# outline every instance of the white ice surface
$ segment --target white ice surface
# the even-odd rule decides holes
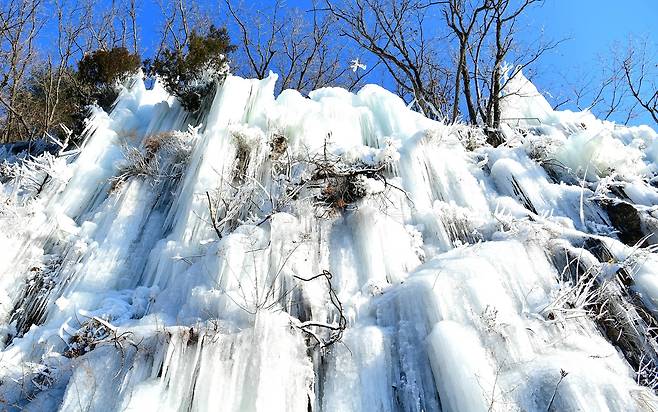
[[[373,84],[354,94],[335,88],[319,89],[306,98],[289,89],[274,97],[275,74],[261,81],[229,76],[199,120],[186,113],[159,85],[148,91],[141,81],[122,94],[111,114],[94,113],[82,153],[64,166],[70,176],[47,185],[40,197],[8,209],[0,223],[0,325],[6,342],[17,333],[15,306],[36,274],[47,274],[53,283],[32,297],[44,315],[0,352],[0,403],[9,410],[316,411],[449,411],[642,410],[658,404],[652,391],[636,383],[633,369],[587,315],[551,322],[541,312],[554,301],[560,272],[552,263],[549,246],[553,240],[608,235],[602,228],[611,224],[595,199],[597,184],[615,178],[633,202],[651,214],[658,194],[648,181],[658,162],[658,138],[651,128],[616,128],[587,114],[554,112],[532,84],[521,77],[510,84],[518,90],[503,106],[505,118],[537,117],[542,124],[526,137],[510,126],[511,139],[506,145],[465,150],[459,128],[431,121],[408,109],[401,99]],[[281,173],[298,182],[310,177],[304,160],[327,152],[345,162],[381,167],[387,180],[365,179],[365,198],[341,211],[318,210],[317,200],[307,194],[286,199]],[[151,135],[176,130],[188,149],[181,174],[171,157],[161,158],[162,176],[135,176],[114,187],[111,180],[123,169],[127,152],[144,144]],[[651,311],[658,309],[658,258],[650,251],[637,252],[614,239],[608,247],[618,259],[634,258],[635,288]],[[300,327],[306,320],[335,325],[339,320],[325,277],[303,282],[327,269],[331,282],[348,324],[341,341],[322,351]],[[238,201],[237,214],[219,239],[212,225],[208,199],[212,194],[219,209]],[[557,160],[576,179],[572,182],[554,182],[531,150],[541,137],[543,159]],[[72,336],[104,327],[95,318],[107,323],[101,343],[71,355]],[[277,133],[286,137],[286,152],[276,160],[270,144]],[[13,187],[7,182],[1,191],[8,200]],[[245,177],[237,180],[235,170],[242,166]],[[561,370],[569,373],[558,386]]]

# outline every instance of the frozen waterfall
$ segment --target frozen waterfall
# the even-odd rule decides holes
[[[522,75],[509,84],[523,91],[505,99],[501,146],[487,146],[484,129],[434,122],[407,108],[401,99],[372,84],[353,94],[338,88],[319,89],[307,98],[289,89],[274,97],[275,74],[264,81],[229,76],[198,116],[187,113],[158,85],[148,91],[141,80],[121,94],[111,113],[95,112],[89,121],[85,143],[79,152],[59,157],[48,155],[4,167],[0,224],[0,410],[125,411],[658,411],[658,321],[658,188],[658,135],[648,127],[622,127],[595,119],[590,113],[555,112]]]

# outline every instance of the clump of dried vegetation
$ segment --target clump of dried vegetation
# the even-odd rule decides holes
[[[632,266],[635,258],[633,254],[619,262],[603,242],[590,237],[580,249],[563,245],[557,247],[553,257],[556,268],[562,269],[559,278],[559,288],[552,301],[540,312],[547,321],[561,323],[586,317],[592,320],[604,336],[615,345],[635,371],[637,383],[658,391],[658,322],[651,310],[647,308],[640,295],[635,291]],[[637,246],[633,253],[642,253]]]
[[[183,170],[190,156],[192,136],[191,132],[168,131],[156,133],[148,136],[143,140],[141,147],[130,146],[124,150],[124,160],[115,176],[110,179],[110,190],[114,191],[121,187],[124,183],[133,178],[142,178],[150,180],[154,185],[164,179],[178,178],[182,176]]]
[[[353,162],[348,162],[340,156],[327,152],[326,147],[323,153],[315,155],[303,160],[309,173],[292,187],[292,190],[297,191],[308,189],[313,193],[315,207],[325,214],[347,210],[355,208],[358,202],[372,193],[371,187],[379,183],[385,190],[390,187],[401,190],[389,182],[385,177],[386,163],[368,164],[360,160]]]
[[[70,337],[67,343],[68,346],[63,355],[69,358],[75,358],[83,355],[93,350],[98,346],[110,344],[114,346],[123,353],[127,344],[137,348],[139,344],[132,340],[133,333],[128,331],[120,333],[117,328],[106,320],[96,316],[93,316],[82,323],[80,328]]]

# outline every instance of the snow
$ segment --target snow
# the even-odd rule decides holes
[[[658,135],[649,127],[628,128],[596,119],[589,113],[556,112],[522,74],[508,83],[503,108],[505,143],[496,148],[484,144],[482,129],[434,122],[409,109],[401,99],[378,86],[368,85],[355,94],[336,88],[319,89],[306,98],[289,89],[274,97],[275,73],[262,81],[228,76],[202,115],[191,116],[158,84],[148,91],[141,80],[122,92],[112,112],[95,111],[88,122],[87,137],[79,154],[23,162],[11,158],[13,174],[0,185],[0,325],[3,347],[0,357],[0,402],[10,410],[174,410],[281,411],[447,411],[644,410],[658,407],[650,366],[658,359],[650,335],[640,356],[609,335],[595,309],[607,308],[612,317],[625,315],[606,306],[615,299],[596,301],[595,307],[581,304],[590,292],[618,299],[629,313],[658,314],[658,257],[656,250]],[[621,202],[632,205],[646,241],[636,245],[619,241],[630,223],[616,221],[611,208]],[[52,175],[37,194],[38,183]]]

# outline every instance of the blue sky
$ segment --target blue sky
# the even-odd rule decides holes
[[[658,0],[546,0],[542,6],[532,8],[525,18],[521,33],[529,39],[534,39],[543,31],[544,38],[555,40],[569,38],[556,49],[547,53],[537,67],[540,75],[534,80],[541,91],[549,91],[555,95],[560,94],[564,82],[578,82],[585,76],[596,76],[600,70],[600,58],[609,54],[611,49],[625,45],[629,36],[644,36],[653,41],[652,52],[658,57]],[[145,55],[151,54],[157,37],[155,33],[159,26],[157,8],[155,0],[144,0],[142,7],[142,38]],[[216,15],[216,21],[224,21],[223,2],[219,0],[202,1],[203,6]],[[298,7],[306,10],[311,7],[311,0],[288,0],[286,4],[290,7]],[[247,5],[273,3],[273,0],[246,0]],[[631,123],[646,123],[650,121],[648,116],[644,116]]]
[[[593,64],[598,53],[607,53],[614,42],[624,42],[629,35],[653,35],[654,40],[658,40],[658,0],[547,0],[542,7],[535,8],[529,13],[528,22],[543,28],[548,36],[555,39],[569,36],[570,40],[561,45],[558,51],[551,56],[555,63],[568,65],[572,63],[574,67],[584,64]]]
[[[559,48],[547,54],[540,64],[541,78],[536,80],[540,89],[551,88],[560,83],[563,76],[572,81],[587,73],[596,75],[600,69],[600,58],[609,55],[612,49],[622,50],[630,36],[650,38],[652,44],[652,50],[654,58],[658,56],[658,0],[547,0],[544,6],[532,10],[527,17],[527,23],[538,29],[543,29],[548,38],[557,39],[568,37],[569,40],[561,44]],[[649,122],[649,116],[644,116],[635,123]]]

